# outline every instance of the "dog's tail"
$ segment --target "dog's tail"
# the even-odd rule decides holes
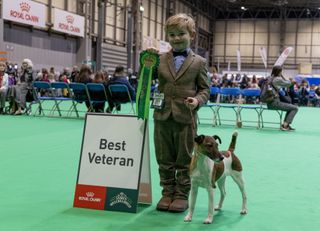
[[[234,132],[232,136],[231,143],[230,143],[228,151],[233,152],[234,152],[236,144],[236,141],[238,134],[237,132]]]

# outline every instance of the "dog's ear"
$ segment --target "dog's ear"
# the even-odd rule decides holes
[[[221,144],[221,140],[219,136],[215,135],[213,137],[214,139],[219,141],[220,145]]]

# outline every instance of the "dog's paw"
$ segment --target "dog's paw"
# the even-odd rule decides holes
[[[222,207],[218,205],[213,209],[216,211],[220,211]]]
[[[211,224],[213,220],[213,217],[212,216],[208,216],[203,222],[203,224]]]
[[[191,222],[192,220],[192,215],[188,213],[185,217],[184,220],[184,222]]]
[[[248,213],[247,209],[242,209],[240,212],[241,215],[246,215]]]

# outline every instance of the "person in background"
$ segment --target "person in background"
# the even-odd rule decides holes
[[[79,74],[79,70],[78,66],[73,66],[72,72],[71,73],[70,82],[75,82],[76,79]]]
[[[6,100],[9,83],[8,75],[9,74],[5,73],[6,68],[6,64],[4,62],[0,62],[0,114],[4,114],[5,102]]]
[[[91,78],[92,72],[91,68],[90,66],[86,64],[82,64],[80,71],[78,76],[76,76],[75,82],[80,83],[87,84],[92,82],[92,76]],[[88,110],[90,110],[90,102],[87,100],[85,100],[85,104],[86,104]],[[68,80],[70,79],[66,76]],[[79,94],[75,92],[73,92],[76,94]]]
[[[310,89],[309,90],[309,85],[307,80],[303,79],[301,82],[300,87],[298,91],[299,101],[299,106],[307,106],[308,102],[309,91]]]
[[[28,92],[28,88],[30,88],[34,79],[33,64],[31,60],[29,59],[24,59],[22,62],[21,69],[21,73],[18,79],[18,80],[17,84],[13,87],[12,95],[13,101],[11,111],[12,109],[11,114],[17,115],[21,115],[26,107],[26,96]]]
[[[106,91],[108,99],[109,106],[106,111],[108,113],[112,113],[112,112],[115,106],[117,111],[121,111],[121,104],[113,102],[115,101],[119,101],[128,102],[128,98],[127,93],[123,94],[113,94],[109,91],[109,87],[110,85],[119,84],[123,84],[127,86],[131,99],[134,100],[135,98],[135,89],[133,88],[128,80],[126,75],[124,71],[124,67],[120,65],[115,68],[113,78],[110,79],[106,85]]]
[[[96,83],[103,84],[106,89],[106,86],[105,77],[103,73],[103,72],[100,71],[95,74],[93,81],[93,83]],[[94,112],[98,112],[103,113],[104,111],[105,106],[105,102],[96,102],[94,103],[93,104],[93,108]],[[95,92],[95,99],[97,100],[101,100],[101,101],[105,99],[105,95],[104,94],[100,94],[100,92]]]
[[[159,83],[158,92],[163,94],[163,103],[159,107],[154,109],[154,142],[157,162],[159,166],[160,184],[162,188],[162,196],[156,206],[157,210],[173,212],[184,212],[188,207],[188,200],[191,184],[189,170],[197,127],[197,112],[200,107],[208,101],[210,93],[210,84],[207,74],[208,70],[206,60],[192,51],[190,47],[191,43],[195,38],[196,33],[195,22],[189,15],[181,13],[172,16],[168,18],[165,24],[165,33],[172,48],[169,52],[165,53],[160,56],[160,62],[157,72]],[[146,51],[157,53],[158,52],[155,48],[150,48]]]
[[[282,74],[282,67],[280,66],[274,66],[271,73],[272,83],[273,87],[277,90],[277,94],[276,92],[275,97],[270,103],[267,103],[268,110],[269,109],[270,109],[286,111],[286,114],[283,123],[280,128],[283,131],[291,131],[296,130],[290,126],[295,116],[298,111],[298,107],[297,106],[290,103],[282,102],[280,101],[279,92],[281,88],[285,87],[285,88],[289,87],[293,83],[289,80],[285,79],[283,75]]]

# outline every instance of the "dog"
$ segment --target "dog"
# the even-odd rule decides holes
[[[225,181],[227,176],[230,175],[238,186],[242,194],[242,207],[240,213],[241,215],[247,214],[247,198],[244,186],[244,181],[242,175],[242,166],[240,161],[234,153],[238,133],[234,131],[228,151],[219,151],[217,139],[221,145],[221,138],[217,135],[209,136],[200,135],[195,138],[195,143],[194,154],[190,166],[191,188],[189,203],[189,210],[184,219],[185,222],[190,222],[193,216],[198,189],[200,187],[207,189],[209,198],[208,211],[208,215],[203,222],[205,224],[211,224],[213,220],[213,214],[214,210],[220,210],[226,195],[225,188]],[[217,206],[214,209],[214,192],[215,184],[216,182],[220,191],[220,200]]]

